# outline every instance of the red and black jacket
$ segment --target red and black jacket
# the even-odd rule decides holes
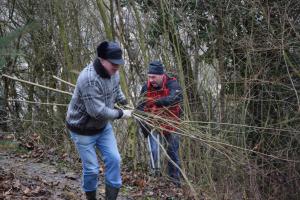
[[[147,112],[149,112],[160,117],[174,122],[179,121],[179,119],[181,112],[180,102],[182,102],[182,91],[180,86],[176,78],[170,77],[164,74],[162,86],[159,88],[153,88],[149,81],[143,86],[141,92],[141,96],[144,97],[144,101],[138,106],[138,109]],[[176,130],[176,126],[169,124],[160,124],[161,128],[165,131],[162,132],[165,134]]]

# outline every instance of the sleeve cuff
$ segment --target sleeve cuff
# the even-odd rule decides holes
[[[117,119],[120,119],[123,115],[123,111],[121,109],[117,109],[118,113],[118,115]]]
[[[128,104],[128,101],[125,99],[122,100],[118,102],[119,104],[124,106]]]

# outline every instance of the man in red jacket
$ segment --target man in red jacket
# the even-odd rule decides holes
[[[142,131],[149,141],[152,155],[151,161],[153,170],[157,172],[160,168],[159,163],[159,137],[164,138],[167,143],[167,151],[168,155],[176,165],[169,161],[168,164],[168,172],[174,183],[179,186],[180,185],[179,160],[178,149],[179,151],[179,136],[173,132],[177,131],[176,128],[176,121],[179,121],[180,114],[181,110],[180,103],[182,100],[182,90],[176,78],[170,77],[164,73],[164,67],[160,61],[153,61],[149,64],[148,73],[148,79],[146,84],[142,87],[141,94],[144,101],[139,104],[138,109],[158,116],[156,118],[165,119],[166,123],[155,124],[155,118],[152,124],[152,132],[145,123],[141,123],[141,127]],[[159,127],[158,130],[154,130],[153,127]]]

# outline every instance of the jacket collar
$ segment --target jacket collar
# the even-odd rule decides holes
[[[94,61],[93,65],[95,70],[98,75],[102,78],[110,79],[111,77],[108,73],[106,69],[104,68],[99,59],[100,58],[96,58]]]

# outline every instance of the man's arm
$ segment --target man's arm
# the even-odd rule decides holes
[[[121,118],[123,114],[122,110],[114,109],[107,107],[103,101],[104,97],[103,95],[103,91],[98,87],[94,85],[88,85],[83,88],[81,92],[82,94],[82,98],[88,114],[92,117],[99,120],[104,119],[112,120],[113,119],[117,119]]]
[[[119,85],[117,90],[117,94],[116,97],[115,102],[120,104],[121,105],[127,105],[128,103],[128,101],[127,101],[125,96],[123,92],[122,91],[121,86]]]
[[[182,95],[182,90],[177,80],[171,80],[167,82],[167,86],[169,90],[169,95],[165,97],[159,98],[161,99],[156,100],[155,104],[158,106],[170,106],[174,104],[179,103],[181,102],[183,98]]]

